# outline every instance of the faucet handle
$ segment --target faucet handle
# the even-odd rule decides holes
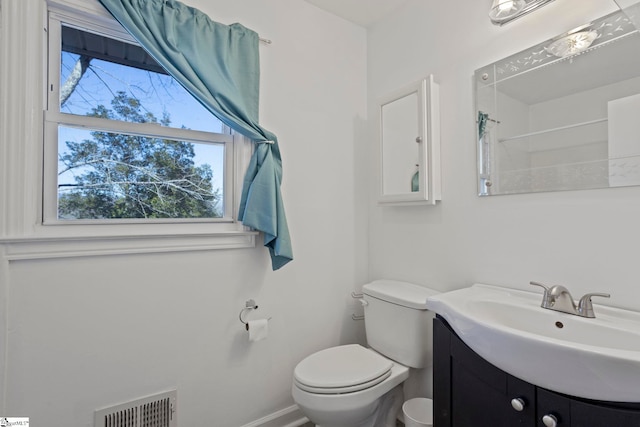
[[[580,299],[577,310],[580,315],[586,317],[591,318],[595,318],[594,310],[593,309],[592,302],[591,298],[595,296],[609,298],[611,294],[603,293],[587,293]]]
[[[530,281],[530,285],[531,285],[542,287],[545,291],[545,295],[550,289],[551,288],[541,283],[533,281]]]
[[[541,305],[542,308],[549,308],[553,306],[554,301],[552,301],[552,297],[550,295],[551,288],[541,283],[533,281],[530,281],[530,285],[538,286],[543,288],[544,292]]]

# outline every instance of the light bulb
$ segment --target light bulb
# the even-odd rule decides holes
[[[526,5],[526,0],[493,0],[493,3],[489,13],[491,19],[496,22],[500,22],[508,19],[519,13]]]
[[[512,0],[508,0],[503,2],[498,5],[499,12],[507,12],[514,8],[514,3]]]
[[[549,53],[561,58],[575,55],[584,51],[589,48],[598,36],[598,32],[594,30],[588,30],[584,31],[571,32],[567,35],[550,43],[545,49]]]

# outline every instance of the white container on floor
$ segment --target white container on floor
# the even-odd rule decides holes
[[[426,398],[413,398],[405,402],[402,407],[404,416],[404,421],[405,427],[433,427],[433,400]]]

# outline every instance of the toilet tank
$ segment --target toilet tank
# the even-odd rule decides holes
[[[432,323],[435,313],[427,310],[426,305],[427,298],[438,293],[432,289],[404,282],[389,280],[377,280],[363,286],[364,312],[367,342],[370,347],[389,358],[406,366],[417,368],[423,368],[432,365]]]

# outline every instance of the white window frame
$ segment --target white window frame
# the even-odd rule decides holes
[[[254,247],[256,232],[244,226],[236,219],[244,174],[253,149],[253,142],[238,134],[227,135],[188,130],[188,135],[173,133],[183,130],[164,128],[159,132],[159,125],[147,124],[140,128],[126,124],[115,129],[102,119],[61,113],[58,106],[59,62],[60,48],[53,47],[49,56],[47,33],[59,40],[60,22],[130,42],[131,38],[96,0],[23,0],[2,5],[3,11],[11,13],[11,20],[3,20],[6,28],[0,27],[0,93],[4,94],[0,108],[9,108],[10,114],[0,115],[0,138],[5,146],[0,148],[3,181],[0,185],[0,242],[8,259],[31,259],[130,253],[165,252]],[[215,135],[215,142],[226,144],[224,218],[155,220],[57,221],[57,214],[57,131],[58,124],[127,133],[175,135],[174,139],[211,143],[211,135]],[[15,48],[7,40],[21,40],[25,54],[16,59]],[[15,99],[22,99],[16,108]]]

